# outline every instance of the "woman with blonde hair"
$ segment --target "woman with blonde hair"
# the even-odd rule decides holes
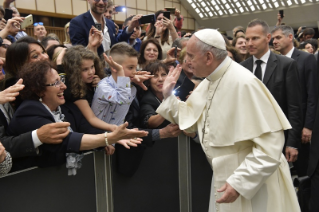
[[[65,41],[62,43],[68,48],[72,46],[72,44],[70,40],[69,30],[70,22],[69,22],[64,26],[64,29]]]

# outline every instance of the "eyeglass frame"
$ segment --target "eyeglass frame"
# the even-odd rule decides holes
[[[58,79],[55,83],[47,84],[44,85],[46,86],[53,86],[57,88],[61,87],[62,83],[65,84],[65,77],[61,77],[59,81]]]
[[[37,22],[32,25],[34,26],[38,26],[39,25],[44,26],[43,22]]]
[[[109,1],[108,0],[102,0],[104,4],[105,3]],[[93,0],[97,3],[101,0]]]
[[[1,44],[0,47],[2,47],[6,49],[8,49],[8,47],[12,44]]]

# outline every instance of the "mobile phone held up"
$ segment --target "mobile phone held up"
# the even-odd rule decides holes
[[[96,25],[95,23],[95,28],[99,30],[100,32],[102,29],[101,24],[97,23]]]
[[[26,16],[25,19],[21,24],[20,28],[23,29],[24,29],[29,26],[33,24],[33,17],[31,13],[30,15]]]
[[[155,19],[155,14],[151,14],[149,15],[145,15],[140,18],[139,21],[140,24],[155,23],[156,17]]]
[[[116,6],[115,9],[116,12],[126,12],[126,7],[124,6]]]
[[[175,14],[175,11],[176,9],[172,7],[165,7],[164,9],[172,14]]]
[[[284,10],[279,10],[279,12],[282,19],[284,16]]]
[[[167,18],[168,19],[170,19],[170,14],[172,14],[168,11],[165,11],[163,14],[163,16]]]

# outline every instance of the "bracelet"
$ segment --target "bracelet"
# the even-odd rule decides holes
[[[109,145],[107,137],[107,132],[104,133],[106,146],[108,146]]]

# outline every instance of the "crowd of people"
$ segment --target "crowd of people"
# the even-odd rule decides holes
[[[5,0],[0,13],[0,59],[2,92],[0,92],[0,175],[34,166],[45,167],[65,164],[72,176],[80,167],[84,152],[89,150],[104,151],[109,155],[119,152],[123,155],[134,152],[139,155],[130,154],[130,162],[135,164],[129,168],[118,167],[129,177],[137,171],[144,150],[164,138],[175,137],[183,133],[201,144],[209,162],[218,176],[220,166],[228,165],[212,161],[219,147],[234,146],[230,152],[245,148],[254,150],[243,153],[240,163],[229,169],[236,174],[226,173],[226,179],[213,185],[219,188],[227,181],[223,191],[233,192],[232,196],[211,197],[216,203],[229,203],[237,209],[240,199],[247,204],[262,188],[272,192],[277,185],[274,175],[286,176],[289,162],[292,172],[301,177],[308,176],[311,181],[311,211],[319,211],[319,205],[315,198],[319,191],[318,120],[317,108],[318,94],[318,40],[314,39],[315,29],[300,27],[296,34],[291,27],[282,23],[283,18],[278,14],[276,27],[270,28],[264,20],[252,20],[246,27],[236,26],[231,37],[210,29],[202,29],[193,34],[182,31],[183,17],[177,8],[170,18],[164,17],[165,9],[154,13],[155,21],[145,25],[139,24],[143,14],[128,16],[121,28],[111,20],[116,6],[110,1],[88,0],[90,10],[74,18],[64,26],[65,41],[61,42],[55,34],[48,34],[42,22],[34,23],[34,37],[28,36],[19,26],[24,19],[15,7],[10,6],[11,0]],[[281,211],[297,211],[291,191],[292,180],[277,178],[285,184],[287,197]],[[239,183],[253,181],[248,176],[261,177],[249,191]],[[280,206],[274,195],[268,197],[269,208]],[[7,10],[13,10],[13,18],[6,21],[2,18]],[[217,125],[229,126],[229,132],[223,135]],[[217,211],[222,205],[211,204],[210,211]],[[246,120],[242,117],[231,119],[234,113],[243,113]],[[222,90],[226,88],[234,89],[231,96]],[[205,102],[214,98],[220,99],[220,103]],[[219,122],[208,119],[208,113]],[[255,174],[249,167],[260,171]],[[226,115],[221,115],[222,110],[228,111]],[[281,156],[281,150],[285,156],[285,162]],[[169,94],[176,92],[176,98]],[[248,174],[240,174],[238,169]],[[246,81],[247,86],[241,86]]]

